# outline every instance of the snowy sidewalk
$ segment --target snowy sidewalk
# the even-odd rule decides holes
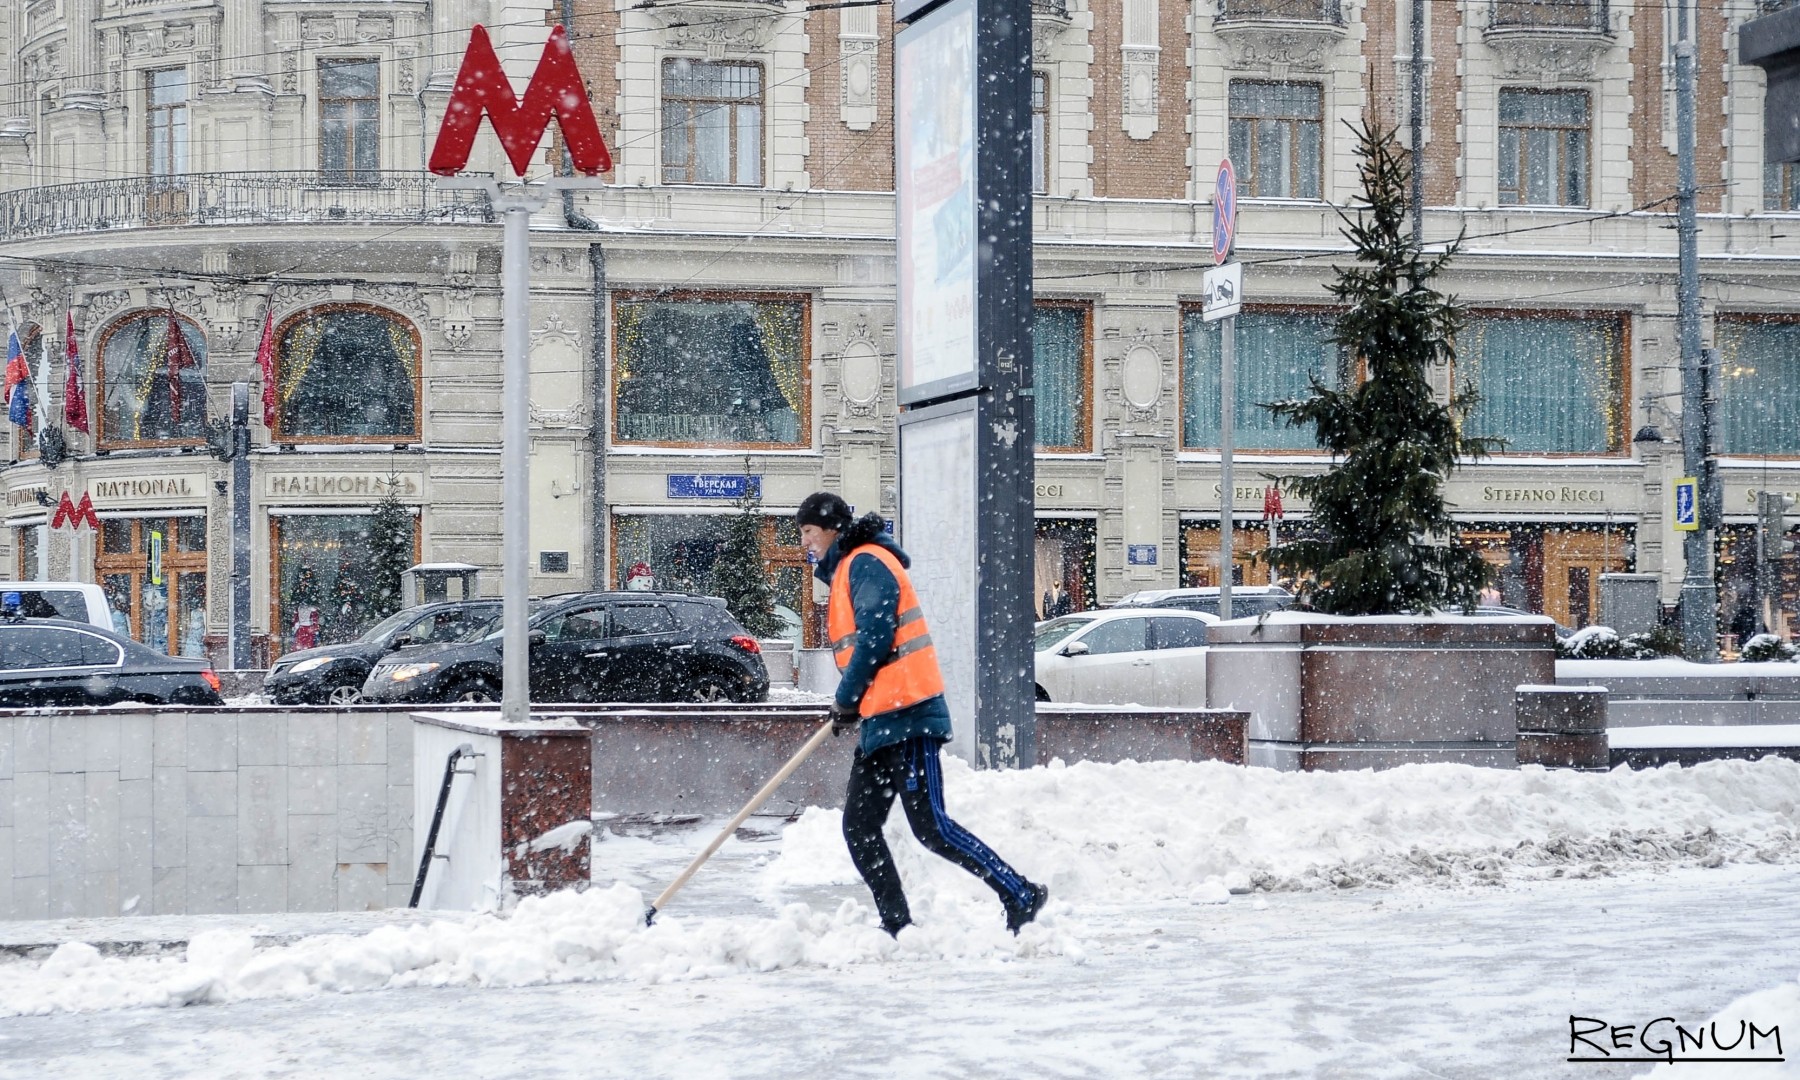
[[[237,917],[190,921],[204,931],[189,956],[103,959],[75,945],[50,962],[0,961],[0,1017],[0,1035],[0,1077],[762,1077],[1459,1077],[1641,1076],[1649,1065],[1568,1065],[1570,1015],[1638,1025],[1667,1015],[1695,1028],[1746,994],[1788,985],[1775,1000],[1792,1001],[1800,934],[1800,764],[1772,761],[1631,774],[1513,773],[1448,766],[1329,776],[1169,765],[1034,770],[1024,774],[949,773],[950,809],[999,850],[1059,890],[1043,920],[1015,941],[999,927],[999,907],[968,880],[901,843],[895,850],[921,925],[894,944],[878,933],[835,834],[837,815],[815,811],[768,840],[731,841],[648,933],[635,923],[642,904],[707,838],[705,829],[606,839],[595,848],[597,889],[491,917],[254,949],[244,919],[279,937],[321,916]],[[185,1008],[119,1008],[132,1001],[214,1001]],[[1701,1080],[1708,1070],[1688,1064],[1669,1074]],[[117,931],[123,919],[66,932]],[[1277,891],[1232,895],[1253,880]],[[1752,1067],[1710,1074],[1755,1080]]]

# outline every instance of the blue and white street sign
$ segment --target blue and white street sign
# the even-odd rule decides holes
[[[1129,544],[1128,549],[1128,564],[1153,566],[1158,564],[1158,558],[1159,546],[1155,544]]]
[[[1677,531],[1695,531],[1699,530],[1698,509],[1698,483],[1695,477],[1683,477],[1675,480],[1673,484],[1673,529]]]
[[[1221,161],[1218,171],[1213,202],[1213,252],[1216,264],[1224,264],[1230,255],[1234,244],[1237,207],[1235,173],[1231,160],[1226,158]]]

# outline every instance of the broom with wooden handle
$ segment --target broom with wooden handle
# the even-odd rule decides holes
[[[657,898],[646,910],[645,919],[646,926],[653,925],[654,919],[670,900],[751,814],[763,805],[789,776],[815,751],[832,729],[832,721],[828,719],[788,761],[744,806],[707,846]]]

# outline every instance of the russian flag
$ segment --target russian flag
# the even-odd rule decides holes
[[[30,372],[15,330],[9,333],[5,374],[5,388],[9,420],[17,427],[28,427],[31,421],[31,406],[29,392]]]

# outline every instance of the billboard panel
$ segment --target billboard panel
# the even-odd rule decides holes
[[[978,599],[977,595],[977,411],[973,399],[966,400],[931,410],[930,416],[908,415],[900,425],[900,492],[899,541],[913,561],[908,573],[920,600],[943,675],[954,727],[950,750],[975,762]]]

